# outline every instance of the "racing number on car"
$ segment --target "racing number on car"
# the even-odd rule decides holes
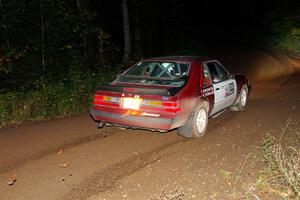
[[[214,90],[213,86],[206,88],[202,90],[202,93],[203,97],[206,97],[214,94]]]
[[[234,83],[231,83],[225,86],[225,97],[227,97],[233,94],[234,94]]]

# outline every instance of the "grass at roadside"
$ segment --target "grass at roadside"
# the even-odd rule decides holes
[[[112,70],[108,70],[99,74],[93,73],[87,70],[83,70],[81,65],[76,65],[71,67],[65,79],[56,81],[49,79],[40,81],[36,83],[34,88],[29,90],[23,91],[20,90],[7,92],[0,94],[0,127],[15,124],[19,124],[26,121],[44,120],[45,119],[58,118],[88,111],[92,102],[93,93],[100,84],[115,77],[116,72]]]
[[[272,192],[282,199],[300,199],[300,153],[299,146],[289,145],[282,145],[279,140],[269,135],[268,135],[263,139],[262,144],[263,155],[267,165],[267,173],[265,179],[264,184],[270,188],[274,188],[269,192]]]

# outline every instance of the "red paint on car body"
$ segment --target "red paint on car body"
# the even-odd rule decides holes
[[[208,113],[210,114],[214,107],[215,96],[213,89],[213,85],[204,87],[203,75],[204,63],[213,60],[208,58],[188,56],[177,56],[171,57],[150,58],[142,60],[135,65],[124,72],[123,75],[129,72],[134,66],[139,65],[143,62],[150,62],[154,63],[158,62],[175,63],[179,65],[189,66],[189,72],[182,77],[174,75],[170,80],[163,77],[148,80],[148,76],[141,80],[137,77],[132,77],[133,82],[122,82],[117,79],[113,82],[102,87],[96,92],[94,99],[94,104],[91,110],[91,115],[96,121],[129,127],[166,131],[183,126],[187,121],[197,105],[201,101],[207,101],[209,105]],[[124,98],[139,98],[141,102],[138,110],[126,109],[122,104]],[[237,92],[238,94],[243,84],[248,84],[248,80],[243,76],[236,76]],[[169,81],[175,80],[176,84],[164,84],[164,80]],[[152,82],[158,81],[157,85],[149,84],[141,84],[144,82]],[[178,87],[176,81],[182,78],[184,84],[180,85],[178,81]],[[124,77],[131,80],[129,75]]]

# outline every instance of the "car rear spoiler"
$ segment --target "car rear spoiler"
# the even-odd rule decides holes
[[[177,94],[183,87],[179,87],[163,88],[151,88],[132,86],[121,86],[106,84],[107,85],[103,85],[98,88],[98,91],[102,91],[117,92],[124,93],[141,94],[152,95],[169,96],[173,96]]]

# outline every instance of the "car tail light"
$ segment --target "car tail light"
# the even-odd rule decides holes
[[[170,112],[178,112],[180,110],[178,101],[164,101],[148,100],[143,100],[142,105],[146,107],[149,107],[154,109],[167,111]]]
[[[119,103],[120,99],[116,97],[101,95],[96,94],[95,96],[94,94],[94,99],[93,104],[96,105],[104,106],[119,107]]]
[[[169,101],[151,100],[136,98],[128,98],[122,97],[122,98],[110,96],[96,94],[94,97],[93,104],[97,106],[118,107],[131,110],[143,110],[143,108],[148,108],[153,110],[162,111],[172,112],[174,113],[179,111],[180,110],[178,101]],[[123,102],[126,100],[136,100],[136,99],[140,101],[139,105],[140,103],[141,109],[138,105],[138,107],[133,106],[135,101],[130,103],[130,106],[129,106]]]
[[[179,102],[177,101],[165,101],[163,102],[162,103],[162,104],[164,108],[164,110],[168,111],[169,112],[176,112],[180,111]]]

